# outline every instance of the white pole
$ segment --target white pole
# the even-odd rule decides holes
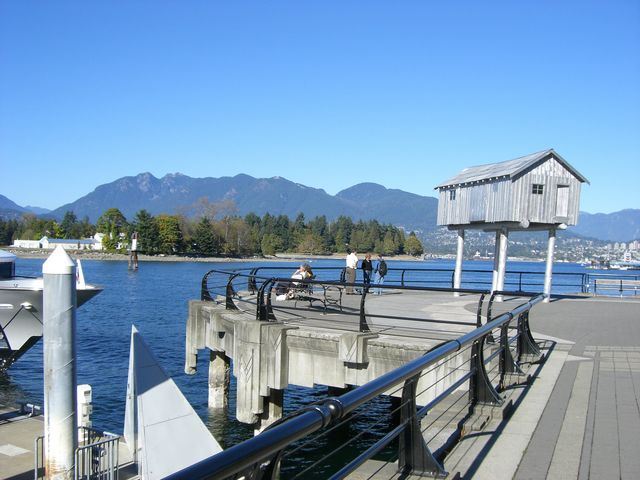
[[[497,287],[498,279],[498,268],[500,257],[500,244],[501,232],[498,230],[495,235],[495,241],[494,258],[493,267],[492,286],[491,290],[492,292],[498,289]]]
[[[454,274],[454,281],[453,288],[459,289],[461,285],[462,263],[463,255],[464,239],[465,233],[464,229],[458,230],[456,260]],[[453,296],[460,296],[459,292],[455,292]]]
[[[76,388],[76,348],[75,341],[76,319],[76,269],[74,263],[62,247],[58,246],[45,262],[43,266],[44,288],[43,293],[44,389],[44,424],[45,478],[50,479],[72,479],[74,475],[74,452],[77,445]]]
[[[508,238],[508,230],[504,229],[499,231],[499,256],[497,276],[496,286],[496,290],[500,291],[504,290],[504,283],[506,271],[507,256]],[[497,296],[496,299],[498,301],[502,301],[502,296]]]
[[[555,227],[549,230],[547,255],[545,271],[544,284],[544,289],[543,291],[546,296],[544,302],[549,302],[550,300],[552,281],[552,276],[554,257],[555,244],[556,236],[556,232]]]

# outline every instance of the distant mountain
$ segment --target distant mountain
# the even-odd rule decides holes
[[[422,196],[396,189],[388,189],[378,184],[372,183],[361,183],[337,193],[336,197],[351,205],[354,210],[360,209],[360,218],[375,218],[382,222],[404,227],[408,229],[433,230],[436,226],[438,200],[433,197]]]
[[[580,212],[578,223],[579,224],[569,229],[574,233],[579,235],[599,239],[597,240],[625,242],[640,239],[640,209],[627,209],[609,214],[601,214],[603,213],[592,214],[585,212]]]
[[[301,212],[308,219],[324,214],[330,222],[342,214],[357,219],[376,219],[383,223],[401,225],[408,229],[434,229],[438,201],[432,197],[426,197],[398,190],[388,189],[378,184],[364,183],[347,189],[333,196],[322,190],[295,183],[281,177],[259,179],[243,174],[232,177],[210,178],[192,178],[178,173],[167,175],[159,179],[147,172],[133,177],[125,177],[108,184],[97,187],[94,191],[72,203],[61,206],[48,214],[60,220],[67,211],[73,211],[78,218],[86,216],[94,223],[106,209],[116,207],[131,221],[139,210],[145,209],[154,215],[162,213],[183,213],[205,196],[211,203],[232,200],[237,208],[237,214],[243,216],[251,212],[261,216],[268,212],[274,215],[282,214],[294,219]]]
[[[50,210],[45,208],[34,206],[30,206],[28,205],[23,208],[37,215],[43,215],[47,214],[52,211]]]
[[[193,178],[178,173],[167,175],[159,179],[147,172],[134,176],[124,177],[110,183],[98,186],[94,191],[75,201],[48,212],[46,216],[61,220],[67,211],[73,211],[79,220],[86,216],[93,223],[109,208],[118,208],[128,220],[133,220],[138,211],[145,209],[154,215],[181,213],[187,215],[193,214],[193,207],[203,198],[207,198],[211,204],[231,199],[236,207],[236,214],[243,216],[251,212],[261,216],[268,212],[274,215],[285,215],[292,219],[302,212],[307,220],[324,214],[330,222],[342,214],[357,220],[376,219],[381,222],[427,233],[436,230],[437,198],[418,195],[372,183],[362,183],[346,189],[333,196],[320,189],[305,186],[280,177],[258,179],[244,174],[232,177],[210,178]],[[640,238],[640,209],[628,209],[609,214],[593,214],[581,212],[578,225],[569,228],[564,235],[577,235],[607,241],[628,241]],[[37,211],[36,207],[21,207],[0,194],[0,218],[18,218],[28,211]]]
[[[19,219],[23,214],[28,212],[27,209],[18,205],[6,197],[0,194],[0,218],[5,219]]]

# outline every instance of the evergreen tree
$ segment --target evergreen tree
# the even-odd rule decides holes
[[[272,233],[268,233],[262,237],[261,245],[262,255],[275,255],[276,252],[280,250],[282,246],[282,242],[280,238],[276,235]]]
[[[146,210],[144,209],[137,212],[132,227],[132,234],[134,231],[138,233],[138,251],[153,255],[159,252],[160,241],[158,224],[155,218]]]
[[[251,227],[255,227],[256,225],[259,229],[261,224],[261,219],[255,213],[251,212],[245,216],[244,220],[247,225]]]
[[[8,220],[7,221],[0,219],[0,245],[9,245],[13,243],[15,233],[18,229],[18,221],[14,219]]]
[[[287,251],[291,250],[295,246],[292,242],[291,227],[291,223],[289,219],[286,215],[279,215],[276,219],[274,227],[274,234],[281,238],[281,249],[278,251]]]
[[[351,235],[354,227],[352,219],[341,214],[330,228],[334,241],[335,251],[341,253],[346,251],[351,240]]]
[[[78,224],[77,218],[73,211],[67,211],[64,216],[62,221],[60,224],[60,238],[69,239],[79,239],[81,234]]]
[[[213,226],[207,217],[203,217],[197,225],[193,239],[194,249],[197,253],[208,256],[218,255],[220,248],[220,244],[219,240],[214,232]]]

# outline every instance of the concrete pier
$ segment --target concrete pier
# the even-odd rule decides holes
[[[209,364],[209,408],[219,408],[224,405],[224,398],[229,379],[225,374],[227,364],[225,358],[233,360],[233,373],[237,382],[236,418],[243,423],[256,425],[256,430],[260,431],[282,415],[281,393],[290,385],[310,387],[321,385],[341,389],[361,385],[422,355],[445,338],[451,338],[475,328],[477,296],[459,297],[457,308],[451,307],[451,294],[438,294],[438,301],[432,296],[427,300],[424,295],[402,294],[367,298],[368,319],[372,332],[358,332],[358,316],[339,312],[324,314],[312,309],[278,313],[279,322],[263,322],[255,320],[255,297],[238,302],[247,310],[226,310],[224,303],[190,301],[187,334],[185,373],[195,373],[198,350],[209,349],[213,360]],[[456,355],[443,363],[421,379],[421,385],[438,384],[437,388],[428,389],[418,400],[424,405],[466,372],[464,355]],[[448,313],[441,312],[440,318],[453,315],[457,321],[466,321],[469,325],[427,326],[420,320],[435,317],[434,303],[443,302]],[[361,296],[354,296],[343,304],[346,311],[357,312]],[[401,314],[404,309],[413,319],[391,325],[388,317]],[[457,372],[438,383],[435,378],[443,378],[448,372]],[[416,327],[424,329],[418,335]]]

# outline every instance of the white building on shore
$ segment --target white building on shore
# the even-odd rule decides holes
[[[103,250],[102,240],[105,234],[101,233],[96,233],[93,238],[85,239],[53,239],[46,236],[43,237],[39,240],[15,240],[11,246],[15,248],[52,250],[59,245],[63,247],[66,250]]]

